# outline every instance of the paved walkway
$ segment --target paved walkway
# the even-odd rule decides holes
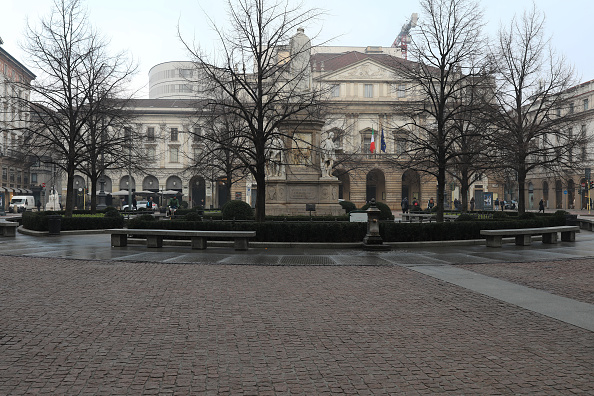
[[[500,249],[488,249],[484,245],[431,247],[371,253],[355,249],[306,249],[256,248],[244,253],[217,247],[195,252],[188,247],[166,247],[157,251],[138,245],[111,249],[108,235],[0,238],[0,394],[290,394],[424,394],[443,393],[466,394],[588,394],[594,387],[594,310],[593,299],[594,233],[582,232],[576,242],[520,247],[510,244]],[[546,290],[533,281],[537,276],[546,278]],[[507,264],[516,261],[511,276]]]

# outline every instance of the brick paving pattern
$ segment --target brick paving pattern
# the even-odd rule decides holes
[[[594,386],[594,335],[590,332],[440,281],[401,267],[364,267],[192,265],[75,260],[0,256],[0,395],[37,394],[341,394],[367,395],[372,394],[590,394]]]
[[[594,259],[574,259],[570,260],[545,261],[528,263],[469,264],[456,266],[485,275],[509,281],[518,284],[549,292],[553,294],[592,304],[594,304]]]

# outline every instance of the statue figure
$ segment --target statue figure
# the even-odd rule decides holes
[[[328,136],[323,142],[321,147],[322,151],[321,167],[322,173],[322,177],[332,177],[332,171],[336,157],[335,151],[336,147],[333,140],[334,136],[334,132],[329,132]]]
[[[297,29],[297,33],[290,40],[290,70],[292,78],[296,79],[296,89],[300,91],[307,91],[310,87],[310,77],[311,73],[310,66],[310,61],[311,43],[309,38],[304,33],[304,29],[300,27]]]
[[[285,158],[284,149],[284,145],[283,141],[280,136],[276,135],[272,140],[268,152],[268,173],[269,177],[283,177],[285,173],[284,156]]]

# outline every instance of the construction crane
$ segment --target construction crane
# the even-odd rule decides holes
[[[402,58],[407,59],[407,44],[411,42],[410,33],[411,29],[417,26],[418,14],[413,12],[410,19],[407,23],[403,25],[401,31],[393,43],[392,47],[401,49]]]

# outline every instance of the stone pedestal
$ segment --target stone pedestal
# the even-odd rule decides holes
[[[277,175],[267,178],[266,193],[266,213],[270,215],[307,215],[311,214],[306,209],[306,204],[315,204],[315,210],[311,215],[343,215],[344,211],[338,202],[338,196],[340,181],[335,177],[322,177],[320,169],[321,160],[319,150],[315,149],[320,147],[320,131],[325,122],[317,120],[292,120],[285,123],[281,129],[282,133],[292,137],[282,143],[286,149],[284,172],[282,176]]]

